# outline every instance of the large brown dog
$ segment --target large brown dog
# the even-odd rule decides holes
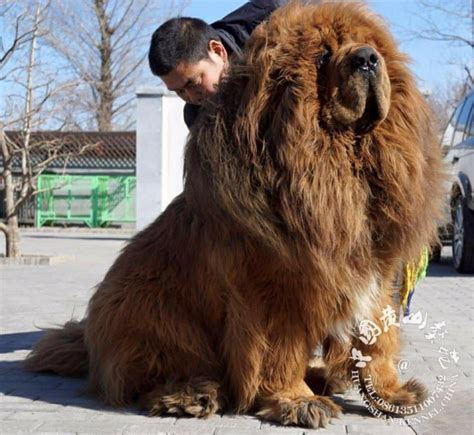
[[[61,374],[89,374],[90,385],[106,402],[117,406],[137,401],[156,414],[165,412],[205,417],[227,405],[237,412],[254,411],[264,419],[310,427],[322,426],[340,410],[330,398],[315,395],[304,379],[313,350],[324,342],[324,356],[330,378],[349,380],[354,368],[361,379],[370,377],[375,392],[388,404],[408,407],[423,400],[424,388],[415,381],[399,384],[394,362],[398,344],[398,327],[386,321],[395,273],[401,262],[416,258],[434,237],[441,187],[441,155],[432,133],[426,104],[384,24],[361,5],[328,3],[308,7],[293,3],[275,13],[253,33],[244,55],[191,133],[185,155],[185,189],[153,224],[135,236],[107,273],[90,302],[86,319],[47,333],[27,360],[29,369],[54,371]],[[360,321],[370,321],[379,333],[362,343]],[[360,361],[356,355],[371,356],[371,362]]]

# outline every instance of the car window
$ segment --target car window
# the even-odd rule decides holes
[[[459,104],[453,113],[449,121],[442,139],[441,145],[444,147],[448,147],[452,146],[453,142],[453,135],[457,121],[459,117],[459,115],[463,106],[463,104]]]
[[[468,119],[468,117],[472,108],[471,99],[464,99],[465,104],[461,104],[462,109],[460,110],[459,115],[455,121],[455,124],[452,145],[456,145],[462,142]],[[456,113],[458,112],[456,109]]]

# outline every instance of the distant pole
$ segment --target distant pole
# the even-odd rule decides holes
[[[183,190],[183,153],[188,131],[183,118],[183,109],[184,103],[174,94],[162,88],[152,87],[140,87],[137,91],[137,151],[136,155],[137,173],[137,192],[136,223],[137,229],[141,229],[150,223],[162,212],[175,196]]]

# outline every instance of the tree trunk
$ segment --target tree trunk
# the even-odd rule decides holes
[[[5,186],[5,215],[7,216],[5,224],[1,224],[1,229],[5,236],[5,243],[6,249],[5,251],[6,257],[20,257],[20,237],[17,213],[14,212],[15,205],[14,204],[14,191],[13,178],[11,170],[8,166],[4,171],[3,175]]]
[[[14,186],[13,175],[11,169],[11,163],[8,163],[4,169],[3,175],[5,188],[5,215],[7,216],[6,221],[6,228],[1,227],[5,235],[6,247],[6,257],[20,257],[20,240],[18,220],[17,212],[15,210]]]
[[[103,0],[95,0],[94,3],[96,14],[100,29],[101,39],[99,47],[101,67],[100,68],[100,78],[97,86],[97,90],[99,94],[99,104],[96,117],[99,131],[112,131],[112,114],[114,97],[113,90],[112,55],[111,37],[115,30],[110,25],[106,10],[106,2]]]
[[[6,249],[6,257],[14,257],[12,258],[20,257],[21,254],[20,249],[20,235],[18,223],[18,216],[14,216],[7,220],[8,231],[5,235]]]

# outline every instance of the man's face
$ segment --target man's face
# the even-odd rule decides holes
[[[227,69],[227,54],[222,44],[217,41],[210,41],[208,54],[208,58],[201,60],[196,63],[187,63],[183,62],[179,63],[177,67],[166,75],[160,77],[168,89],[176,92],[178,96],[188,103],[199,105],[204,104],[208,98],[216,92],[220,81]]]

